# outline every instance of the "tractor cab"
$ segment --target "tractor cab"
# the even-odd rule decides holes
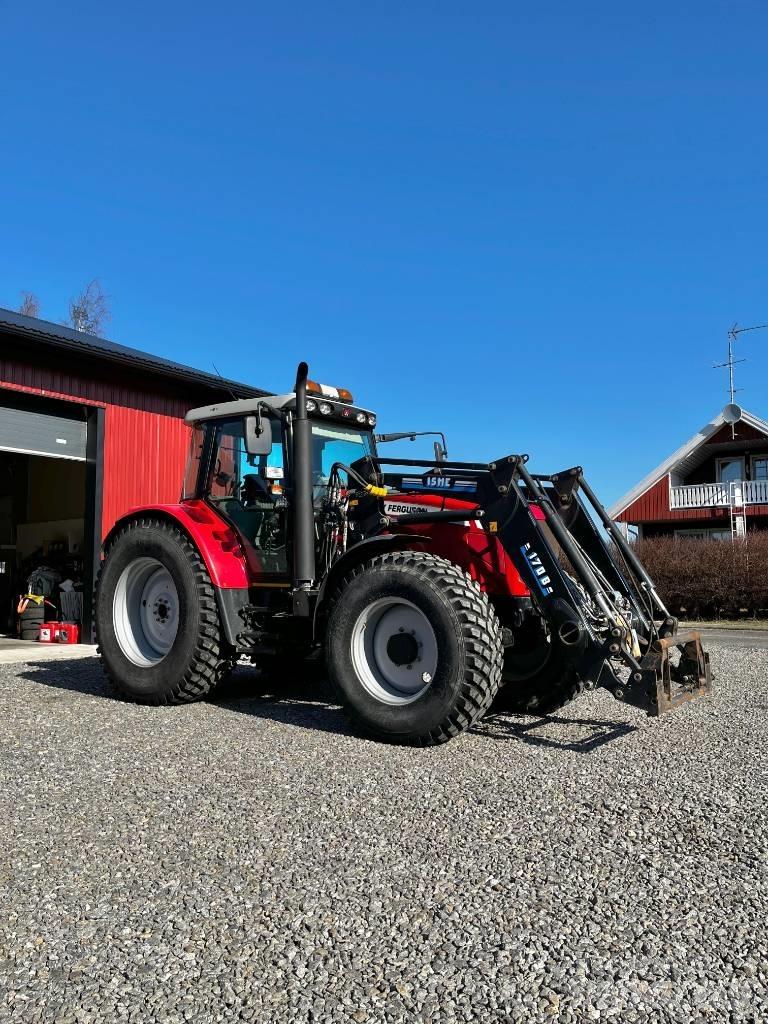
[[[233,526],[244,543],[255,585],[289,579],[292,571],[289,563],[291,510],[296,471],[293,436],[296,426],[296,393],[221,403],[191,410],[185,418],[192,430],[182,501],[203,501]],[[306,381],[306,410],[309,438],[310,485],[313,510],[318,514],[325,505],[329,482],[336,466],[353,464],[375,456],[375,413],[355,406],[350,391]]]

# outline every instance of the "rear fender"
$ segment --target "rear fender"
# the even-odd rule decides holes
[[[235,647],[237,635],[245,627],[239,613],[241,609],[249,604],[249,577],[246,559],[235,531],[202,501],[195,500],[174,505],[145,506],[131,511],[117,521],[103,542],[103,550],[107,550],[112,537],[128,522],[146,518],[163,519],[176,525],[187,534],[203,560],[214,587],[222,623],[227,641]]]
[[[105,551],[112,536],[128,521],[148,517],[162,518],[175,523],[186,532],[197,548],[205,563],[212,582],[217,588],[232,589],[248,588],[249,582],[246,559],[235,531],[202,501],[190,501],[183,504],[147,506],[132,510],[117,521],[103,543]]]

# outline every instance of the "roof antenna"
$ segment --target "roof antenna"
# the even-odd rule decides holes
[[[237,400],[237,396],[235,394],[228,381],[225,380],[213,361],[212,360],[212,365],[216,373],[222,381],[226,388],[229,392],[233,400]]]
[[[734,375],[734,364],[746,361],[745,359],[733,359],[733,347],[740,334],[749,331],[764,329],[768,329],[768,324],[745,327],[740,327],[735,322],[728,332],[728,358],[726,362],[721,364],[714,364],[714,368],[723,368],[727,367],[729,371],[729,396],[730,404],[734,405],[735,394],[743,389],[739,388],[735,388]],[[735,440],[735,423],[732,423],[732,436]]]
[[[714,368],[723,368],[727,367],[729,372],[729,403],[733,407],[736,392],[743,389],[735,389],[734,370],[735,363],[747,361],[744,359],[735,360],[733,356],[733,346],[739,335],[743,329],[738,327],[737,322],[728,330],[728,358],[726,362],[719,364],[714,364]],[[732,439],[735,439],[735,422],[731,422]]]

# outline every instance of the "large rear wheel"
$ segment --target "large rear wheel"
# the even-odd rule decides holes
[[[478,721],[490,705],[500,683],[503,651],[499,621],[485,594],[458,566],[428,553],[407,550],[387,553],[357,567],[346,577],[332,599],[326,639],[326,663],[332,685],[353,721],[369,734],[387,741],[432,746],[449,740]]]
[[[156,704],[179,704],[201,699],[211,691],[230,664],[229,652],[224,644],[214,590],[204,562],[186,534],[172,523],[161,519],[139,518],[124,525],[110,542],[96,588],[96,629],[101,657],[106,673],[121,694],[138,702]]]

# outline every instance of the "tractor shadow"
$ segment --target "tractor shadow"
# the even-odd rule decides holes
[[[531,719],[530,715],[518,715],[507,712],[491,713],[472,731],[494,740],[515,740],[534,746],[587,754],[637,731],[639,727],[626,722],[604,720],[569,718],[558,714]]]
[[[221,682],[209,699],[209,703],[220,708],[283,724],[337,734],[355,736],[359,735],[334,699],[329,684],[321,674],[316,672],[288,674],[279,678],[258,673],[255,669],[238,667]]]
[[[370,739],[354,727],[336,702],[329,683],[319,668],[315,665],[306,672],[283,675],[277,678],[262,675],[250,668],[237,667],[218,687],[209,702],[223,708],[289,725]],[[522,742],[534,746],[586,754],[636,731],[639,727],[625,722],[571,718],[560,715],[537,717],[498,712],[490,714],[470,732],[492,739]]]
[[[356,735],[355,731],[334,699],[326,681],[317,672],[286,674],[279,678],[263,675],[249,666],[238,666],[221,681],[205,703],[222,709],[299,727],[339,734]],[[51,693],[42,700],[47,704],[64,700],[66,692],[97,698],[110,702],[124,702],[106,677],[97,658],[27,662],[18,664],[18,678],[50,688]],[[183,710],[185,705],[163,709],[172,715]]]
[[[248,666],[238,666],[222,681],[206,703],[222,709],[300,728],[343,735],[360,736],[336,702],[322,672],[317,668],[276,677],[262,674]],[[488,714],[471,732],[485,738],[587,754],[638,730],[637,726],[624,722],[566,717],[559,715],[538,718],[501,712]],[[57,690],[86,695],[109,701],[121,701],[104,674],[97,657],[79,659],[29,662],[19,666],[19,678]],[[65,695],[52,693],[46,704],[62,700]],[[182,710],[184,706],[166,709],[170,713]]]
[[[112,689],[102,670],[98,657],[87,657],[57,660],[33,661],[18,664],[18,679],[45,685],[53,689],[95,697],[110,701],[119,701],[119,697]],[[51,694],[49,702],[63,699],[63,695]]]

